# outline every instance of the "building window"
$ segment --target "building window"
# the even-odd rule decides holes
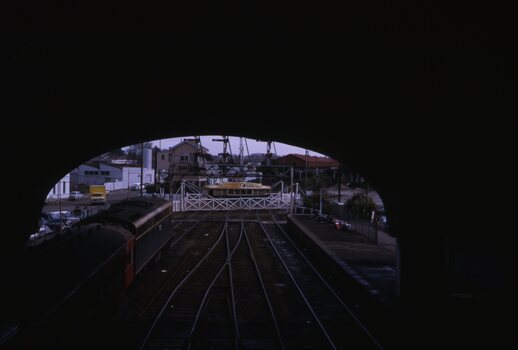
[[[171,162],[172,162],[173,157],[172,153],[168,153],[168,161]]]
[[[165,156],[163,153],[161,156],[161,160],[165,160]]]
[[[109,175],[109,171],[101,171],[101,175],[106,175],[104,176]]]
[[[53,194],[56,194],[56,186],[54,186],[53,189],[52,193],[53,191]]]
[[[63,182],[63,193],[66,193],[66,182]]]
[[[180,162],[188,162],[189,160],[189,156],[187,155],[183,155],[181,156],[180,157]]]

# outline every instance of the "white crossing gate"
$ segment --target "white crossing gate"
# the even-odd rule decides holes
[[[183,211],[201,211],[224,210],[245,210],[268,209],[290,209],[290,198],[279,193],[272,194],[266,197],[250,197],[220,198],[208,197],[201,194],[195,194],[187,193],[183,199]]]

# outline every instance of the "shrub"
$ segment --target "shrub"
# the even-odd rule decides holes
[[[371,198],[364,194],[356,194],[347,202],[347,206],[354,211],[359,213],[367,217],[369,217],[372,211],[376,211],[376,206],[374,202]]]

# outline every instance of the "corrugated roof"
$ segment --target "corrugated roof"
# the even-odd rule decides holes
[[[311,167],[337,167],[339,164],[339,162],[331,158],[327,157],[307,156],[308,166]],[[286,162],[289,157],[293,157],[298,159],[306,163],[306,156],[301,154],[289,154],[284,156],[277,159],[280,164],[287,164]]]
[[[182,141],[177,144],[169,148],[169,150],[173,150],[179,147],[184,144],[186,144],[192,147],[196,150],[197,148],[194,142],[190,141]],[[202,146],[203,153],[204,152],[208,152],[208,149]],[[166,152],[168,151],[163,151]]]

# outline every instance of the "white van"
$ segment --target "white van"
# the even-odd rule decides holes
[[[72,191],[69,196],[69,200],[77,200],[82,198],[83,196],[83,194],[81,192],[77,191]]]

